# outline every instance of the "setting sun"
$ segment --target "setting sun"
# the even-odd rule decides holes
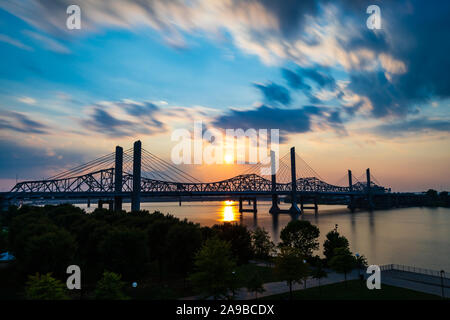
[[[229,154],[228,154],[226,155],[225,155],[224,159],[225,163],[230,164],[234,162],[234,158],[233,155]]]

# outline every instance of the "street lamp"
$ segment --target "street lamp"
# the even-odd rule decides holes
[[[444,274],[445,274],[444,270],[442,270],[440,271],[441,283],[442,297],[445,298],[444,289]]]

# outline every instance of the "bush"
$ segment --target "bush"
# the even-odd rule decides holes
[[[121,276],[113,272],[104,271],[101,281],[100,279],[95,290],[95,299],[102,300],[128,300],[129,298],[124,294],[123,290],[125,283],[121,281]]]
[[[33,276],[34,275],[29,276],[29,280],[27,281],[27,285],[25,291],[25,295],[26,299],[31,300],[67,300],[69,299],[66,293],[66,288],[64,284],[60,281],[52,277],[50,273],[41,275],[37,273]]]

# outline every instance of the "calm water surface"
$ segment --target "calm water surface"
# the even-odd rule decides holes
[[[322,256],[322,246],[326,233],[332,230],[337,223],[339,232],[348,238],[352,252],[363,254],[368,258],[369,264],[376,264],[380,265],[393,263],[413,266],[450,272],[450,208],[406,208],[369,212],[365,211],[350,213],[346,207],[321,205],[318,214],[306,212],[298,219],[304,219],[319,227],[320,231],[320,252],[316,252]],[[141,208],[152,212],[156,210],[208,226],[226,221],[245,224],[250,230],[257,226],[262,227],[268,231],[274,241],[278,243],[280,230],[292,219],[290,215],[283,214],[273,217],[269,212],[270,202],[258,201],[258,212],[256,216],[252,213],[239,214],[237,202],[225,201],[200,202],[182,203],[181,207],[177,202],[159,203],[141,203]],[[129,204],[124,204],[124,209],[129,210]]]

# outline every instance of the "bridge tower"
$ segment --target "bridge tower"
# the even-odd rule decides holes
[[[133,186],[131,202],[131,211],[140,211],[140,204],[141,182],[141,167],[142,149],[142,145],[140,140],[134,143],[133,158]]]
[[[274,214],[279,213],[280,209],[278,205],[278,195],[276,192],[276,164],[275,153],[272,149],[270,154],[271,156],[271,181],[272,201],[272,205],[269,211],[269,213]]]
[[[352,192],[353,192],[352,174],[352,171],[350,170],[348,170],[348,175],[349,191]],[[351,212],[353,212],[355,211],[354,196],[352,195],[350,195],[350,202],[348,206],[349,210],[350,208]]]
[[[114,178],[115,185],[114,189],[116,193],[121,193],[122,191],[123,179],[123,148],[119,146],[116,146],[115,157],[115,180]],[[119,213],[122,209],[122,204],[123,200],[121,196],[116,195],[114,199],[114,210]]]
[[[291,166],[291,189],[292,187],[291,194],[291,208],[289,209],[291,214],[301,214],[301,210],[298,208],[297,203],[297,193],[296,174],[295,153],[295,147],[290,148]]]
[[[367,168],[366,170],[367,188],[367,194],[368,206],[369,210],[372,210],[373,208],[372,196],[371,191],[371,181],[370,168]]]

